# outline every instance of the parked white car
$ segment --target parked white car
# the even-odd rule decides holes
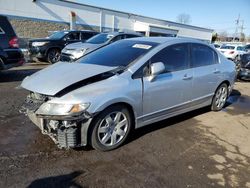
[[[229,59],[234,60],[241,55],[246,53],[244,46],[240,45],[233,45],[229,44],[231,45],[222,45],[221,48],[218,49],[225,57]]]

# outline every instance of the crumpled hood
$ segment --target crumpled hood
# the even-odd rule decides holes
[[[71,63],[69,63],[59,62],[31,75],[31,76],[26,77],[22,82],[21,87],[22,87],[30,91],[36,92],[38,93],[47,95],[52,96],[56,94],[65,88],[75,83],[91,77],[105,72],[110,71],[116,68],[117,67],[111,67],[91,64]]]
[[[105,45],[105,43],[101,44],[96,44],[86,43],[78,42],[76,43],[70,44],[66,46],[63,50],[63,53],[70,53],[70,51],[77,50],[86,50],[85,53],[88,53],[97,49]]]

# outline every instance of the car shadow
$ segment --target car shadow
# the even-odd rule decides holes
[[[228,98],[226,103],[223,109],[227,108],[228,106],[232,105],[232,104],[237,102],[241,96],[241,92],[237,90],[233,89],[232,92]]]
[[[1,71],[0,74],[0,83],[5,82],[10,82],[21,81],[27,76],[29,76],[36,72],[40,70],[41,69],[29,69],[27,70],[9,70]]]
[[[126,142],[126,144],[135,140],[136,140],[141,137],[152,132],[159,130],[163,128],[169,127],[174,125],[192,118],[199,115],[206,113],[210,111],[210,107],[206,107],[199,109],[189,112],[176,116],[172,117],[162,121],[160,121],[156,123],[150,124],[144,127],[136,129],[132,131],[130,136],[128,140],[128,142]]]
[[[84,172],[81,171],[76,171],[69,174],[56,176],[48,177],[47,177],[40,179],[34,180],[31,184],[26,187],[29,188],[42,188],[46,187],[51,188],[58,188],[56,187],[65,188],[73,187],[76,188],[82,188],[82,186],[77,183],[76,183],[74,179],[79,176]]]
[[[135,140],[151,132],[153,132],[159,130],[163,128],[169,127],[179,123],[193,118],[202,114],[207,113],[211,111],[210,106],[206,107],[205,107],[192,111],[176,116],[172,117],[162,121],[156,123],[150,124],[144,127],[137,129],[133,130],[128,140],[125,144],[126,144]],[[237,102],[241,96],[241,93],[237,90],[234,89],[228,99],[223,109],[222,110],[226,109],[229,106]]]

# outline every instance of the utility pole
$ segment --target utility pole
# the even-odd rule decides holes
[[[242,24],[240,28],[241,33],[240,31],[240,37],[241,41],[245,42],[242,40],[244,33],[245,32],[243,32],[245,28],[244,27],[244,20],[241,20]]]
[[[236,22],[236,26],[234,35],[233,40],[234,43],[235,41],[235,39],[238,33],[238,31],[240,20],[240,14],[239,14],[237,19]]]

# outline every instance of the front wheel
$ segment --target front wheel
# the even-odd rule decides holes
[[[59,49],[53,48],[54,49],[50,49],[47,56],[47,61],[52,64],[53,64],[59,61],[60,59],[61,51]]]
[[[129,134],[129,133],[131,129],[131,117],[130,113],[127,108],[121,105],[116,105],[110,107],[106,109],[97,116],[94,120],[92,125],[91,138],[91,144],[93,148],[102,151],[107,151],[112,150],[117,148],[124,143]]]
[[[227,84],[224,83],[220,85],[216,91],[213,98],[211,106],[211,110],[214,111],[220,111],[224,106],[226,102],[228,95],[228,88]]]

